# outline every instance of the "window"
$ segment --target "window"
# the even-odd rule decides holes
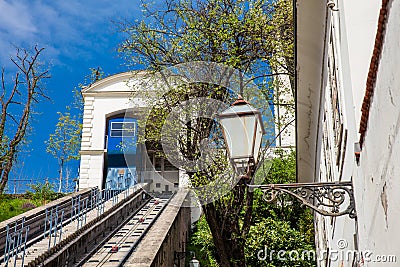
[[[136,122],[111,122],[110,136],[113,137],[132,137],[136,135]]]
[[[156,183],[156,188],[160,188],[161,187],[161,183]]]
[[[334,142],[334,146],[336,158],[336,164],[339,169],[341,151],[342,147],[343,131],[343,117],[341,103],[341,98],[338,86],[338,78],[337,74],[338,68],[337,63],[335,57],[335,47],[333,41],[333,34],[331,31],[331,36],[328,48],[328,66],[330,97],[331,103],[332,119],[332,123]]]

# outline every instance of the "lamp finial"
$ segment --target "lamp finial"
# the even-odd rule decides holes
[[[244,100],[242,96],[239,94],[237,99],[232,105],[232,106],[236,106],[241,105],[250,104],[245,100]]]

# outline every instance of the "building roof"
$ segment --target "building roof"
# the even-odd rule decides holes
[[[115,74],[104,78],[99,80],[88,86],[83,88],[81,92],[83,96],[95,95],[102,94],[112,93],[113,95],[122,94],[133,93],[133,88],[131,83],[136,76],[141,76],[145,74],[145,71],[138,71],[134,72],[130,71],[128,72],[124,72]]]
[[[321,139],[321,120],[323,113],[323,105],[321,105],[324,98],[324,66],[326,43],[328,12],[325,1],[317,0],[297,0],[296,7],[296,76],[296,123],[297,169],[297,178],[298,182],[314,182],[318,177],[314,177],[319,170],[319,147],[318,143]]]

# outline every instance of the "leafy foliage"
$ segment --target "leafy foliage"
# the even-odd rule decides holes
[[[314,258],[303,257],[294,257],[297,259],[288,262],[280,260],[277,253],[279,250],[296,251],[301,255],[305,251],[314,251],[314,238],[313,215],[309,209],[304,207],[297,201],[289,196],[280,196],[275,203],[268,203],[263,200],[263,193],[257,189],[254,196],[254,209],[253,224],[250,231],[249,238],[246,243],[248,261],[256,266],[315,266]],[[272,161],[272,165],[264,182],[269,184],[288,183],[296,183],[296,156],[295,151],[275,150],[275,157]],[[257,258],[258,250],[265,250],[266,246],[268,253],[265,260],[261,261]],[[274,249],[276,253],[269,253]]]
[[[313,216],[310,210],[300,206],[300,204],[291,199],[282,199],[277,203],[266,203],[262,198],[262,193],[256,189],[254,196],[253,211],[253,220],[246,241],[245,249],[246,265],[251,266],[315,266],[314,258],[308,254],[313,252],[315,248],[314,245]],[[210,229],[204,217],[198,221],[196,230],[192,235],[189,249],[195,250],[198,259],[202,260],[205,266],[218,266],[213,264],[217,255]],[[295,178],[295,153],[278,150],[274,159],[267,177],[268,182],[282,183],[293,182]],[[292,258],[286,253],[287,262],[282,260],[278,257],[279,250],[285,250],[292,253]]]
[[[32,192],[28,192],[26,193],[28,197],[41,205],[45,204],[50,201],[52,201],[58,198],[64,194],[56,193],[54,190],[54,185],[50,183],[46,182],[45,183],[41,183],[33,184],[30,185]]]
[[[27,210],[23,209],[23,205],[29,201],[29,200],[25,199],[13,198],[7,196],[3,194],[3,195],[0,196],[0,222],[6,220],[22,213],[26,211]]]
[[[285,195],[278,196],[276,203],[266,204],[262,197],[262,191],[256,190],[255,194],[254,215],[253,219],[257,222],[268,216],[273,216],[284,221],[290,222],[291,227],[297,228],[298,218],[305,214],[309,214],[308,210],[303,208],[300,203],[293,199],[289,196]],[[262,167],[256,174],[256,176],[267,177],[262,183],[269,184],[296,183],[296,155],[294,151],[288,152],[284,150],[275,150],[275,157],[273,160],[267,176],[262,171]]]
[[[79,159],[79,155],[78,153],[80,145],[81,135],[81,124],[79,120],[68,112],[64,113],[58,112],[59,117],[56,125],[55,132],[49,136],[49,139],[45,142],[47,146],[46,151],[54,156],[58,160],[59,168],[60,182],[58,192],[61,192],[61,184],[63,176],[63,170],[65,163],[73,159]]]
[[[238,88],[241,95],[250,100],[257,103],[256,107],[263,109],[272,98],[271,77],[284,74],[294,77],[294,72],[292,44],[282,45],[284,41],[293,42],[293,35],[289,35],[293,28],[291,2],[286,0],[288,9],[277,12],[280,7],[276,2],[264,0],[168,0],[151,2],[143,0],[142,4],[144,19],[131,22],[127,20],[120,23],[120,28],[127,36],[126,40],[121,44],[119,49],[127,59],[127,63],[136,68],[145,68],[146,73],[152,74],[182,63],[205,62],[222,63],[246,75],[246,79],[241,75]],[[216,253],[216,261],[223,266],[245,266],[245,243],[250,229],[253,207],[253,192],[240,181],[229,193],[214,201],[203,205],[203,210],[212,234]],[[152,111],[153,116],[147,120],[145,142],[150,149],[160,150],[161,146],[160,138],[166,118],[171,109],[200,96],[219,100],[230,104],[230,94],[213,84],[190,83],[170,94],[161,93],[157,95],[160,100]],[[207,139],[212,132],[214,121],[202,118],[190,118],[175,137],[179,146],[176,154],[190,160],[198,160],[203,139]],[[192,184],[201,185],[215,181],[227,167],[226,160],[216,160],[210,167],[202,171],[190,170],[188,174]],[[250,91],[243,90],[251,81],[259,86]],[[144,84],[135,85],[143,88],[148,79],[144,79]],[[168,130],[176,131],[177,127],[167,127]]]
[[[210,229],[204,216],[202,216],[196,224],[195,230],[191,236],[189,245],[188,250],[196,252],[196,257],[200,262],[200,266],[204,266],[217,267],[219,266],[215,259],[215,255],[216,251]]]
[[[268,217],[251,227],[248,239],[246,243],[246,252],[247,262],[249,266],[266,266],[270,267],[281,266],[296,266],[298,267],[315,266],[314,258],[308,258],[308,253],[314,251],[313,245],[308,243],[303,233],[298,230],[291,228],[289,223],[285,221]],[[278,251],[286,251],[283,256],[278,255]]]
[[[0,194],[0,222],[8,219],[23,213],[27,211],[37,207],[64,196],[64,194],[59,194],[54,191],[54,186],[48,183],[40,183],[36,184],[30,185],[32,191],[29,191],[23,195],[14,195]]]
[[[120,23],[120,30],[129,36],[120,46],[119,51],[123,52],[127,62],[135,68],[144,66],[148,70],[159,71],[166,67],[174,66],[181,63],[200,61],[222,63],[227,65],[244,73],[257,83],[261,91],[265,91],[265,97],[270,98],[269,80],[271,76],[286,74],[294,77],[293,36],[293,21],[291,17],[291,1],[286,0],[284,4],[263,0],[230,0],[226,1],[218,0],[165,0],[163,4],[142,0],[143,14],[145,18],[141,21],[137,20],[133,22],[125,21]],[[283,55],[286,61],[282,63]],[[287,44],[282,42],[292,42]]]

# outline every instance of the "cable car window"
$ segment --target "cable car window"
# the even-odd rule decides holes
[[[111,122],[110,136],[113,137],[132,137],[136,135],[136,122]]]

